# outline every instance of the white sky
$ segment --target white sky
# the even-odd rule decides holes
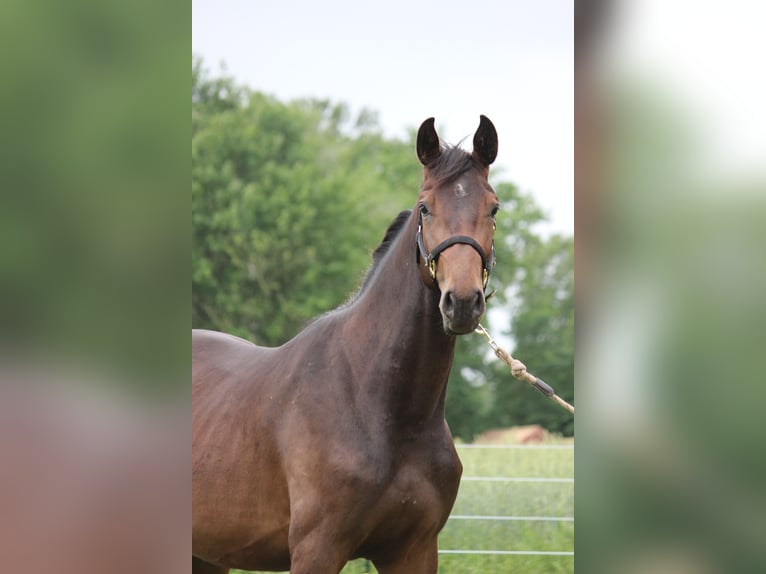
[[[607,63],[618,77],[632,76],[657,87],[661,96],[682,112],[684,120],[692,125],[696,136],[696,169],[700,178],[738,181],[744,176],[763,176],[766,169],[766,77],[764,59],[766,55],[766,3],[747,0],[730,0],[726,2],[700,2],[696,0],[621,0],[614,11],[605,52]]]
[[[300,1],[193,0],[192,48],[214,72],[222,60],[236,80],[285,100],[300,97],[326,98],[349,104],[354,113],[365,107],[375,111],[386,134],[404,137],[407,128],[418,126],[422,120],[434,115],[440,136],[452,144],[465,137],[468,148],[482,112],[494,122],[499,135],[499,153],[494,173],[532,194],[551,218],[550,230],[573,234],[573,2],[569,0],[531,0],[418,1],[391,0],[374,4],[348,0]]]

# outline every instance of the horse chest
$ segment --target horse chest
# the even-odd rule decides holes
[[[387,496],[383,500],[383,504],[387,506],[387,510],[392,511],[399,515],[403,512],[411,512],[418,514],[435,512],[436,518],[449,513],[455,498],[460,475],[457,466],[441,463],[425,464],[421,462],[416,465],[409,465],[400,469],[393,479]]]
[[[462,467],[451,442],[440,447],[432,447],[427,451],[416,449],[394,453],[399,462],[394,467],[387,486],[368,513],[368,529],[370,534],[365,546],[374,549],[385,549],[387,545],[398,546],[406,539],[420,536],[426,533],[435,535],[443,526],[452,508],[457,493]]]

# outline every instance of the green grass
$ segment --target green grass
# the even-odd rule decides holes
[[[524,516],[545,516],[570,517],[574,515],[574,483],[494,482],[463,481],[453,511],[453,515]],[[440,535],[439,549],[567,551],[574,551],[574,522],[462,520],[450,519]],[[457,447],[464,466],[463,476],[530,477],[569,478],[574,477],[574,453],[572,449],[469,449]],[[442,555],[439,560],[439,574],[479,574],[512,572],[516,574],[548,573],[567,574],[574,571],[574,558],[570,556],[490,555]],[[376,569],[363,560],[355,560],[346,566],[341,574],[375,573]],[[554,440],[551,444],[565,444]]]
[[[570,482],[559,483],[509,482],[485,482],[463,481],[452,514],[459,515],[572,517],[574,512],[574,484]],[[574,522],[463,520],[450,519],[440,535],[439,549],[501,550],[574,551]],[[464,468],[463,476],[572,478],[574,474],[574,454],[572,449],[458,449]],[[571,573],[574,569],[574,558],[569,556],[485,555],[440,555],[439,572],[447,574],[500,573]]]

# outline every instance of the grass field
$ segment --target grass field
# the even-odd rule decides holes
[[[514,482],[469,480],[473,477],[555,478],[573,479],[574,475],[574,454],[572,441],[550,439],[545,446],[558,448],[499,448],[485,449],[457,447],[464,466],[463,479],[452,516],[574,517],[574,482]],[[574,548],[574,521],[500,520],[451,518],[440,535],[439,542],[440,551],[455,550],[572,552]],[[568,574],[574,572],[574,557],[566,555],[542,555],[440,554],[439,572],[445,574],[500,574],[506,572],[517,574],[547,573]],[[341,574],[375,573],[375,569],[362,559],[348,564]]]

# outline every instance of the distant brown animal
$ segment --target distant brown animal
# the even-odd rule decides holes
[[[382,574],[437,572],[437,538],[454,504],[462,470],[444,414],[445,393],[457,335],[473,332],[484,312],[486,282],[494,260],[493,242],[498,198],[488,182],[489,167],[497,155],[497,134],[490,120],[482,115],[470,154],[456,147],[442,147],[431,117],[422,124],[417,135],[417,154],[424,167],[424,179],[415,210],[402,212],[389,227],[361,289],[349,303],[315,320],[294,338],[278,348],[261,348],[234,336],[208,331],[193,332],[193,573],[225,573],[231,568],[337,574],[350,558],[367,557]]]

